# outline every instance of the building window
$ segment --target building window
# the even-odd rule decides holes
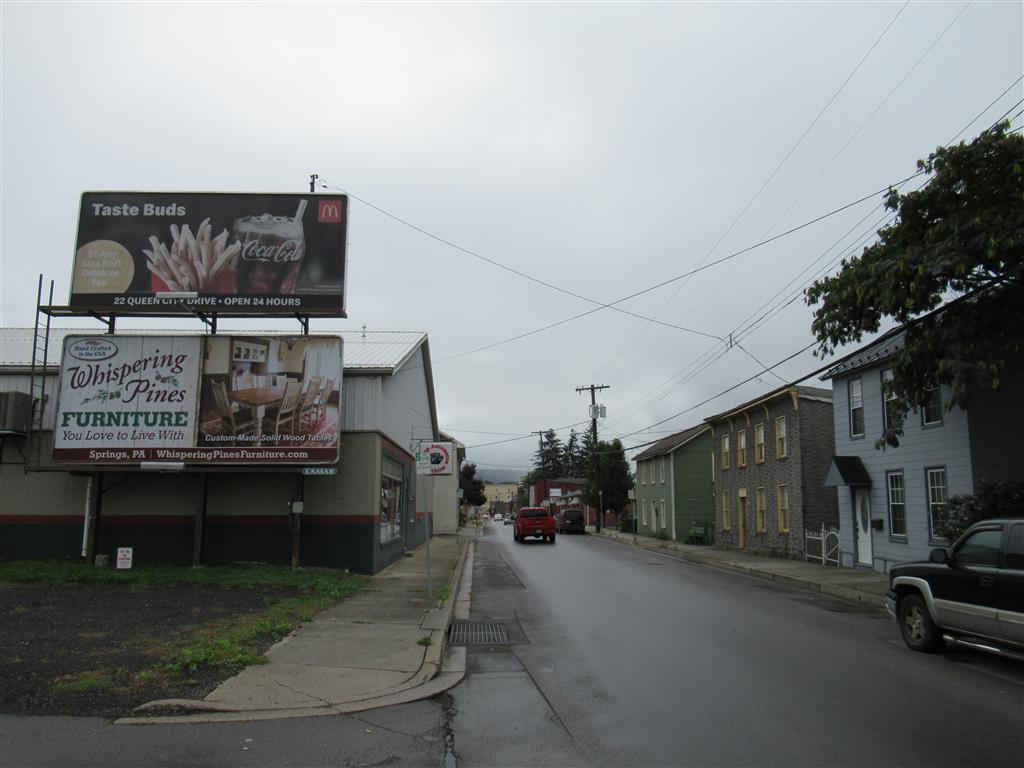
[[[647,483],[648,462],[645,461],[639,464],[639,471],[640,481],[642,485],[646,485]]]
[[[788,514],[789,508],[788,485],[781,485],[777,487],[778,495],[777,499],[778,507],[778,523],[780,532],[785,533],[789,533],[789,519]]]
[[[942,407],[941,392],[939,388],[932,388],[926,392],[925,399],[921,406],[922,418],[922,425],[926,426],[942,424]]]
[[[647,525],[647,500],[643,499],[641,502],[641,524],[645,526]]]
[[[756,526],[759,533],[766,532],[766,502],[765,487],[760,487],[755,490],[756,510]]]
[[[930,532],[933,539],[942,537],[940,531],[947,520],[948,503],[946,471],[944,467],[926,469],[926,473],[928,492],[928,505]]]
[[[764,463],[765,459],[765,439],[764,424],[757,424],[755,427],[755,462],[759,464]]]
[[[731,530],[731,517],[730,502],[728,494],[724,493],[722,495],[722,524],[723,530]]]
[[[891,536],[905,538],[907,534],[906,520],[904,476],[902,471],[887,472],[888,507]]]
[[[723,435],[721,442],[721,461],[722,469],[728,469],[730,465],[729,463],[730,459],[730,452],[729,435]]]
[[[861,379],[857,378],[848,382],[849,417],[850,425],[850,437],[863,437],[864,433],[864,415],[862,385]]]
[[[659,457],[658,462],[659,478],[659,482],[663,484],[665,483],[665,457]]]
[[[894,375],[892,369],[886,369],[881,372],[882,387],[884,428],[887,430],[896,422],[894,418],[896,397],[893,393],[887,391],[887,387],[892,380]]]
[[[667,506],[664,500],[659,501],[660,519],[660,527],[664,530],[667,526],[667,519],[666,508]]]
[[[776,458],[785,458],[787,455],[786,425],[785,416],[776,417],[775,424]]]
[[[747,463],[746,442],[746,434],[745,430],[740,430],[737,435],[737,449],[738,453],[737,460],[738,467],[745,467]]]

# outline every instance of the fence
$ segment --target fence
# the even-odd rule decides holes
[[[823,526],[819,532],[805,531],[805,560],[825,565],[832,565],[838,567],[840,563],[841,555],[839,532],[836,528],[827,528]]]

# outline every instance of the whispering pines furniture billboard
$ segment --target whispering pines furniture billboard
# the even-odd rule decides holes
[[[173,313],[197,311],[251,315],[302,314],[346,317],[345,292],[348,201],[345,195],[89,192],[82,195],[69,306],[92,311],[130,313]]]
[[[100,336],[68,336],[64,342],[54,435],[53,460],[59,464],[137,465],[158,462],[192,465],[291,464],[333,464],[338,462],[342,371],[342,338],[319,336]]]

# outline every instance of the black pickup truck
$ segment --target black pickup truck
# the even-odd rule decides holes
[[[890,568],[890,588],[886,596],[886,608],[897,620],[904,640],[909,647],[917,651],[934,652],[943,649],[944,641],[1024,660],[1024,519],[1009,518],[988,520],[973,525],[948,549],[933,549],[928,561],[902,564]]]

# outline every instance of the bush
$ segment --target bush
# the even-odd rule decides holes
[[[981,481],[977,494],[971,495],[956,496],[949,499],[946,521],[937,526],[937,533],[952,542],[956,539],[974,523],[988,519],[1006,517],[1024,517],[1024,481]]]
[[[619,523],[619,528],[620,532],[631,533],[635,533],[635,518],[625,514],[621,516]]]
[[[667,531],[663,530],[659,530],[654,534],[654,538],[659,540],[666,541],[671,540],[671,536]]]

